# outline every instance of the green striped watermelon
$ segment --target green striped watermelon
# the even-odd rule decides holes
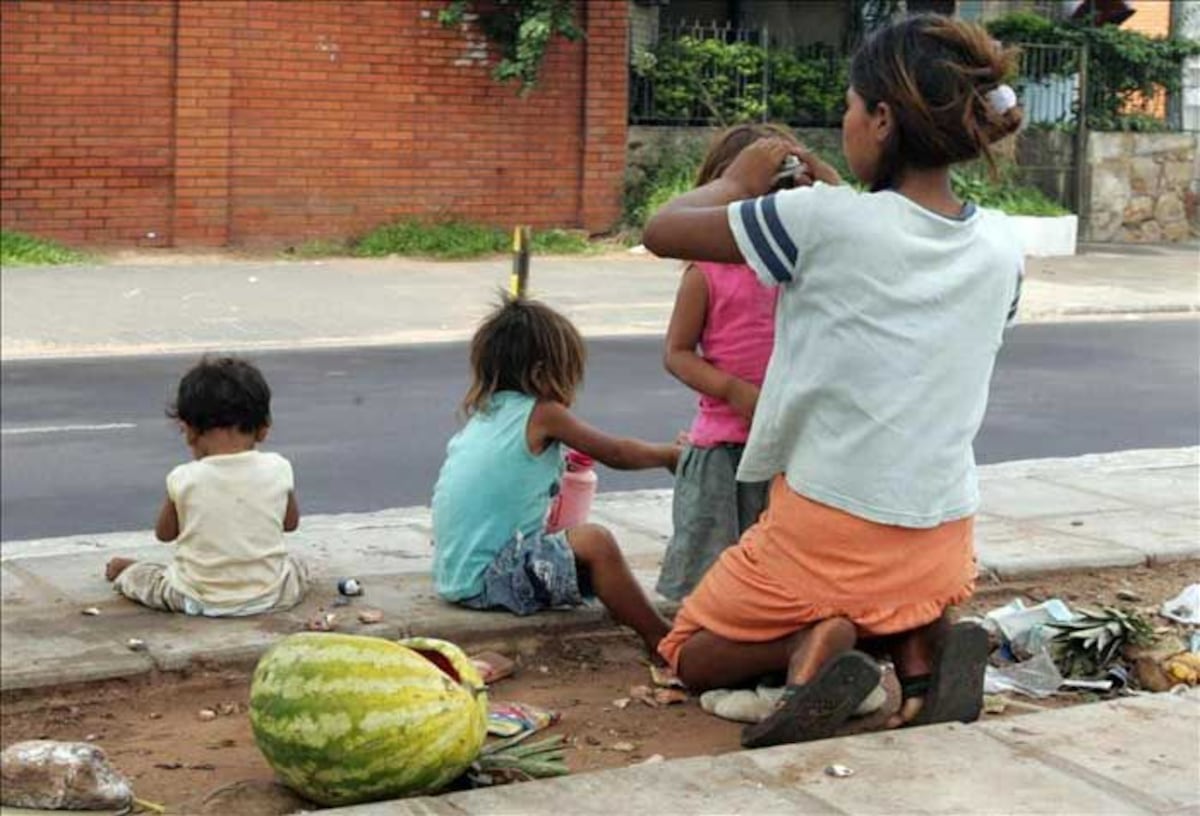
[[[287,637],[272,647],[257,664],[251,685],[250,720],[257,745],[281,779],[300,794],[322,805],[340,805],[436,791],[454,780],[477,758],[487,733],[487,702],[482,679],[469,659],[453,644],[435,639],[413,638],[396,643],[378,638],[328,633],[301,633]]]

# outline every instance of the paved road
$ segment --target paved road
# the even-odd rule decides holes
[[[150,527],[162,491],[163,476],[187,454],[162,412],[179,376],[193,358],[154,357],[99,360],[5,363],[1,368],[0,538],[5,540]],[[348,512],[427,503],[446,440],[455,427],[454,407],[466,382],[466,354],[462,344],[348,350],[266,353],[256,357],[275,391],[275,429],[269,443],[295,463],[302,506],[307,512]],[[980,463],[1146,447],[1168,447],[1200,444],[1200,377],[1196,363],[1200,326],[1196,320],[1024,325],[1012,331],[997,369],[989,413],[977,444]],[[592,341],[589,381],[580,400],[579,414],[603,428],[653,439],[669,439],[690,420],[691,396],[661,371],[657,339],[641,338]],[[668,474],[601,472],[601,490],[669,486]]]

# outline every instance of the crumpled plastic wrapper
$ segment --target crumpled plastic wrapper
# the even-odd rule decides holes
[[[102,749],[90,743],[34,740],[12,744],[0,754],[0,804],[13,807],[55,810],[108,810],[126,808],[133,803],[133,790],[127,779],[110,765]]]

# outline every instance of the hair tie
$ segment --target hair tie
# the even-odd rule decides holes
[[[1007,84],[1001,84],[987,93],[986,98],[988,103],[995,113],[999,115],[1003,115],[1018,105],[1018,98],[1013,88]]]

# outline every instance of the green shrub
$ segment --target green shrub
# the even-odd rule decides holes
[[[993,181],[985,167],[979,165],[962,165],[951,170],[952,187],[957,196],[978,206],[1000,210],[1010,215],[1043,216],[1055,216],[1071,214],[1068,210],[1037,188],[1021,184],[1016,180],[1016,168],[1011,166],[1002,169],[999,178]]]
[[[767,119],[801,125],[830,125],[842,116],[847,78],[847,60],[822,47],[792,51],[769,49],[751,42],[725,42],[719,39],[683,36],[676,39],[664,38],[651,51],[635,55],[633,62],[635,70],[653,89],[653,110],[634,111],[634,119],[688,123],[704,122],[723,126]],[[767,91],[764,99],[764,78]]]
[[[41,239],[22,233],[4,230],[0,232],[0,265],[52,265],[78,263],[87,259],[83,254],[57,243]]]
[[[456,220],[434,221],[419,219],[408,219],[379,227],[353,243],[351,250],[354,255],[362,257],[382,257],[392,255],[429,257],[441,259],[465,259],[510,252],[512,244],[511,232],[499,228]],[[530,250],[535,254],[576,254],[593,251],[593,245],[581,233],[558,229],[533,230]]]
[[[1066,21],[1055,21],[1029,12],[1016,12],[986,23],[989,33],[1007,43],[1088,46],[1087,79],[1088,127],[1094,130],[1108,131],[1165,129],[1165,123],[1160,119],[1138,111],[1137,102],[1154,97],[1160,90],[1172,94],[1180,92],[1183,62],[1190,56],[1200,55],[1200,42],[1177,37],[1152,37],[1139,32],[1110,25],[1086,26]],[[1039,66],[1028,66],[1022,78],[1036,80],[1051,76],[1067,76],[1079,72],[1078,60],[1072,57],[1061,64],[1044,67],[1038,75]]]

